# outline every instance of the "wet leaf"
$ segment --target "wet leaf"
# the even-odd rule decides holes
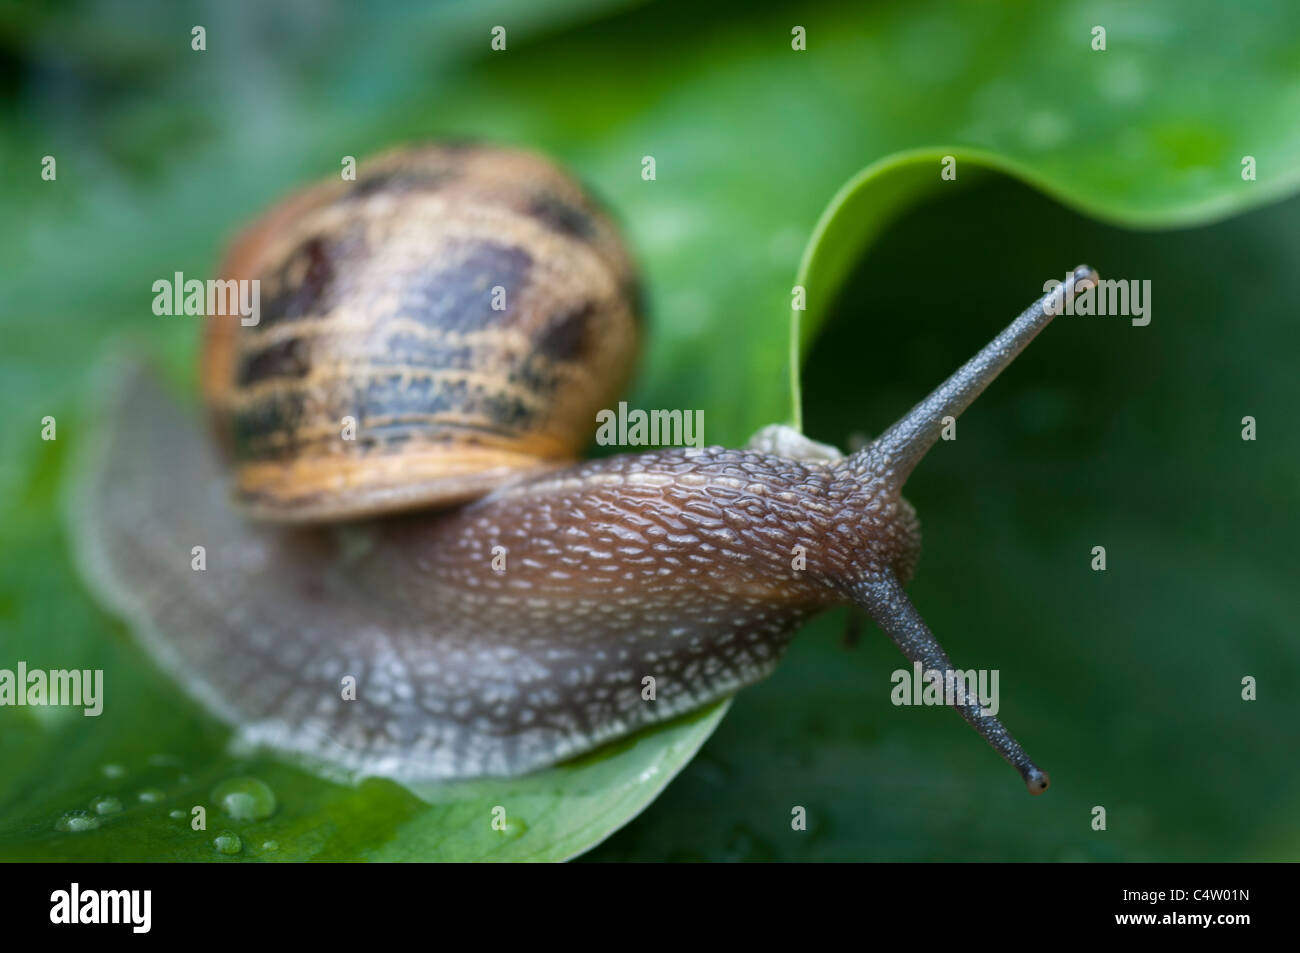
[[[634,406],[704,409],[708,442],[739,444],[761,425],[795,416],[789,379],[792,286],[804,283],[805,429],[820,440],[880,429],[961,361],[1050,277],[1083,259],[1115,274],[1157,277],[1165,303],[1148,338],[1075,337],[1075,326],[1054,327],[961,424],[1002,436],[958,443],[973,455],[928,460],[909,488],[928,530],[915,598],[957,658],[986,654],[1004,667],[1008,722],[1054,774],[1058,788],[1028,817],[1015,779],[946,711],[915,733],[869,684],[896,664],[887,645],[840,653],[834,617],[800,637],[773,679],[741,694],[719,737],[650,812],[600,851],[602,857],[1217,857],[1280,856],[1262,831],[1295,813],[1294,718],[1209,700],[1185,717],[1178,698],[1221,699],[1215,671],[1297,673],[1288,627],[1286,539],[1294,539],[1296,431],[1275,412],[1251,470],[1205,450],[1244,410],[1295,407],[1292,323],[1273,321],[1295,257],[1292,203],[1198,232],[1139,236],[1094,224],[977,169],[1005,172],[1095,220],[1150,229],[1205,223],[1280,200],[1300,175],[1300,14],[1293,4],[1260,0],[1247,13],[1215,3],[831,3],[800,7],[809,49],[791,50],[792,13],[762,4],[745,14],[684,3],[490,6],[481,19],[440,7],[380,3],[334,10],[253,5],[235,19],[216,1],[135,21],[107,3],[25,11],[6,39],[14,74],[4,112],[0,244],[4,336],[0,373],[0,667],[104,668],[109,702],[99,719],[64,709],[0,709],[0,857],[160,859],[571,857],[642,810],[722,717],[718,708],[575,766],[474,793],[415,793],[385,781],[341,785],[263,756],[230,754],[227,729],[190,704],[87,593],[73,570],[55,498],[87,426],[81,383],[113,337],[130,333],[181,382],[192,386],[197,327],[150,314],[151,281],[176,272],[208,276],[225,236],[285,190],[397,142],[444,134],[525,143],[559,155],[595,186],[626,225],[644,267],[654,323]],[[168,813],[207,803],[219,783],[246,774],[276,792],[276,813],[258,822],[211,819],[204,838]],[[1099,532],[1129,545],[1134,574],[1111,573],[1101,597],[1067,569]],[[1097,801],[1119,804],[1128,819],[1107,842],[1068,830]],[[56,832],[58,818],[108,796],[123,802],[91,832]],[[503,839],[481,825],[504,789],[526,829]],[[191,23],[223,23],[201,56],[187,49]],[[790,804],[810,806],[807,839],[790,840]],[[485,21],[509,26],[509,51],[492,53]],[[936,158],[956,157],[959,187],[944,192]],[[220,854],[210,841],[224,828],[240,835],[240,853]],[[58,156],[57,183],[36,177],[44,153]],[[58,441],[38,439],[44,416],[58,418]],[[1241,179],[1243,156],[1256,158],[1258,180]],[[641,178],[643,156],[656,157],[657,179]],[[1096,25],[1107,28],[1107,50],[1090,47]]]

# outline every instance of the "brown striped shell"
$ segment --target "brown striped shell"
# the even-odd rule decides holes
[[[201,376],[204,392],[234,463],[236,499],[250,516],[277,521],[328,521],[471,500],[521,473],[572,460],[592,437],[595,413],[621,393],[636,359],[642,323],[633,266],[614,225],[579,184],[549,161],[532,153],[484,146],[443,144],[393,151],[361,166],[356,181],[320,184],[284,200],[234,242],[223,269],[223,279],[260,279],[260,321],[243,327],[237,315],[208,318]]]

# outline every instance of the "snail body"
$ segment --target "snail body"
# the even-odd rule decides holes
[[[377,413],[363,371],[393,380],[381,353],[349,363],[350,347],[387,347],[411,381],[413,359],[463,361],[435,342],[440,327],[471,337],[482,332],[461,307],[444,307],[416,344],[402,337],[420,306],[392,307],[406,283],[426,281],[413,258],[387,254],[381,241],[365,256],[331,258],[332,297],[269,292],[296,320],[271,309],[255,333],[213,331],[202,377],[235,470],[236,500],[254,519],[236,518],[228,504],[226,462],[148,375],[130,374],[119,388],[77,504],[82,566],[99,592],[132,622],[154,654],[203,702],[258,741],[362,773],[417,780],[518,774],[543,767],[732,694],[769,674],[802,622],[828,607],[848,604],[863,607],[914,663],[949,672],[952,665],[903,592],[919,558],[919,522],[900,490],[949,417],[958,415],[1096,273],[1080,267],[877,440],[847,457],[780,425],[764,429],[746,449],[674,448],[564,464],[592,431],[594,412],[626,375],[639,329],[626,254],[585,197],[555,185],[593,225],[551,247],[587,264],[597,286],[553,287],[547,300],[527,297],[552,283],[519,282],[516,300],[525,331],[477,310],[495,335],[480,340],[510,376],[531,359],[512,350],[530,342],[552,369],[534,393],[555,396],[566,410],[497,417],[471,391],[464,420],[407,406],[397,421]],[[290,284],[317,267],[301,253],[325,228],[360,221],[347,196],[358,190],[371,215],[410,213],[437,232],[425,193],[450,188],[455,177],[424,174],[475,156],[397,154],[378,183],[300,197],[294,214],[256,228],[237,245],[228,271],[274,272]],[[999,722],[970,699],[953,705],[1040,793],[1048,781]],[[444,283],[485,295],[500,282],[499,257],[447,257],[451,239],[437,238]],[[507,176],[509,185],[465,194],[526,217],[543,207],[560,223],[576,221]],[[428,461],[459,450],[493,462],[482,483],[454,471],[446,484]],[[265,374],[264,354],[333,319],[343,330],[321,327],[298,362]],[[323,435],[353,410],[361,433],[382,417],[369,443],[347,446]],[[415,491],[397,485],[405,452],[412,453]],[[489,243],[506,215],[468,211],[494,222],[472,240]],[[187,554],[204,544],[207,568],[194,573]],[[275,382],[302,385],[292,401],[273,394]],[[610,380],[588,380],[593,361],[610,365]],[[304,492],[291,478],[305,466],[314,473]],[[340,698],[340,680],[355,679],[355,699]],[[543,274],[572,273],[577,266],[554,261]],[[353,519],[402,509],[401,515],[358,523]],[[445,300],[425,282],[424,302]],[[537,427],[562,437],[538,442]],[[581,347],[554,348],[555,337]]]

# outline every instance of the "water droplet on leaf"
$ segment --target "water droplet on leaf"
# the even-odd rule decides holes
[[[230,779],[217,786],[212,793],[212,799],[219,804],[226,814],[235,820],[259,820],[267,818],[275,811],[277,804],[274,793],[268,785],[259,779],[245,776]]]
[[[214,846],[219,853],[230,855],[238,854],[242,848],[242,842],[239,836],[231,831],[223,831],[214,838]]]
[[[90,806],[97,815],[107,815],[117,813],[123,809],[123,805],[120,799],[114,796],[104,795],[92,799]]]
[[[99,819],[87,811],[82,810],[68,811],[60,817],[55,826],[56,830],[67,832],[83,832],[97,829],[100,825]]]

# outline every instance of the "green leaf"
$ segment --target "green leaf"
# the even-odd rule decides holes
[[[510,28],[510,51],[491,54],[483,17],[387,4],[233,21],[196,57],[180,42],[193,22],[221,21],[215,1],[136,22],[105,2],[82,4],[75,20],[53,9],[25,10],[10,39],[19,76],[58,75],[59,83],[21,83],[1,116],[3,192],[0,289],[6,337],[0,363],[0,667],[104,667],[114,701],[99,720],[56,709],[0,709],[0,857],[227,858],[137,793],[157,787],[168,810],[203,802],[231,775],[256,775],[278,794],[277,814],[238,831],[247,858],[276,838],[279,857],[468,856],[491,842],[459,841],[449,829],[483,809],[432,805],[390,782],[340,785],[271,759],[227,755],[227,731],[184,699],[113,618],[95,607],[72,569],[54,498],[89,422],[80,409],[80,382],[113,334],[140,333],[178,381],[191,382],[197,328],[149,314],[149,282],[177,270],[207,276],[224,236],[284,191],[392,143],[436,135],[476,135],[543,148],[577,168],[625,222],[646,274],[653,316],[649,353],[630,401],[644,407],[704,409],[708,441],[737,445],[759,426],[790,417],[791,286],[807,284],[805,401],[809,434],[833,441],[889,423],[1033,296],[1037,283],[1082,259],[1118,275],[1159,277],[1160,323],[1148,338],[1088,339],[1073,324],[1053,328],[961,424],[1018,419],[1007,442],[971,440],[920,469],[909,491],[928,528],[915,597],[956,658],[987,647],[1019,694],[1006,716],[1059,785],[1028,817],[1014,779],[945,711],[918,733],[869,686],[896,664],[888,645],[842,653],[832,617],[799,638],[774,678],[741,694],[718,736],[660,802],[599,852],[604,857],[1061,857],[1279,856],[1262,830],[1281,827],[1298,802],[1296,772],[1272,753],[1295,746],[1282,711],[1205,706],[1188,722],[1154,676],[1174,659],[1187,693],[1219,698],[1213,670],[1296,673],[1282,579],[1297,508],[1285,465],[1297,455],[1294,433],[1277,413],[1248,473],[1203,449],[1240,407],[1296,407],[1287,361],[1296,348],[1275,296],[1294,260],[1294,203],[1198,232],[1135,236],[1079,219],[996,176],[961,192],[940,192],[933,143],[953,143],[962,187],[978,166],[1002,171],[1100,220],[1149,228],[1198,224],[1277,201],[1294,188],[1300,164],[1300,9],[1287,2],[1015,3],[827,3],[800,8],[809,50],[790,50],[791,14],[760,6],[745,15],[684,2],[637,6],[567,3],[559,13],[494,5]],[[637,812],[721,716],[719,711],[641,740],[596,770],[548,775],[520,815],[529,828],[498,855],[570,856]],[[1146,572],[1104,580],[1115,588],[1096,601],[1066,569],[1100,527],[1112,526]],[[1105,842],[1065,833],[1097,798],[1111,798],[1129,819]],[[92,833],[54,832],[57,817],[107,793],[125,805]],[[563,822],[567,797],[608,790],[606,821],[583,827],[583,797]],[[789,805],[812,807],[807,841],[789,840]],[[618,790],[668,746],[662,769],[648,784]],[[59,157],[57,184],[33,176],[45,152]],[[37,440],[42,416],[58,417],[59,441]],[[961,307],[926,289],[961,284]],[[1044,485],[1080,501],[1064,516]],[[1242,156],[1258,159],[1259,181],[1241,180]],[[1088,45],[1096,23],[1109,31],[1105,53]],[[658,158],[657,181],[640,179],[645,154]],[[1032,452],[1025,435],[1065,428]],[[1260,790],[1273,799],[1258,812],[1239,809]],[[859,168],[873,170],[825,204]],[[1020,408],[1016,380],[1036,382]],[[1264,522],[1266,539],[1236,538]]]
[[[944,189],[953,190],[981,182],[990,172],[1011,176],[1062,204],[1101,221],[1136,228],[1169,228],[1207,223],[1240,206],[1247,194],[1252,202],[1268,202],[1300,188],[1300,167],[1291,168],[1259,185],[1255,193],[1227,189],[1211,190],[1183,204],[1151,207],[1120,200],[1113,192],[1088,190],[1085,183],[1060,181],[1021,162],[983,151],[954,146],[921,148],[886,156],[860,171],[839,189],[819,219],[806,246],[795,283],[806,291],[806,308],[790,310],[791,415],[797,429],[803,427],[799,370],[804,352],[816,336],[851,270],[867,255],[871,245],[901,214]],[[946,168],[954,175],[945,179],[939,172]]]
[[[1300,532],[1300,432],[1289,410],[1300,402],[1299,339],[1291,277],[1300,248],[1300,197],[1202,229],[1136,232],[1083,217],[1005,176],[993,177],[902,214],[850,273],[805,360],[804,395],[807,432],[844,445],[853,433],[878,433],[984,344],[1041,291],[1041,282],[1085,260],[1109,277],[1152,281],[1152,322],[1136,328],[1124,317],[1059,317],[959,420],[957,441],[940,444],[918,467],[904,492],[922,519],[923,555],[909,595],[958,666],[1000,671],[1001,720],[1053,779],[1052,791],[1028,799],[1016,774],[949,710],[894,707],[891,674],[906,665],[891,642],[869,627],[858,646],[844,646],[845,614],[832,612],[804,629],[772,677],[738,695],[713,740],[651,809],[591,855],[594,860],[992,861],[1295,861],[1296,838],[1278,838],[1300,806],[1300,761],[1280,755],[1298,743],[1292,684],[1300,675],[1300,649],[1294,636],[1294,540]],[[1241,418],[1268,421],[1269,436],[1243,442]],[[1245,675],[1275,690],[1243,701]],[[1091,548],[1107,547],[1108,571],[1090,570]],[[808,830],[791,831],[790,810],[806,808]],[[1089,826],[1098,804],[1109,812],[1106,832]]]
[[[557,767],[518,779],[473,781],[408,788],[377,778],[358,784],[334,783],[274,758],[230,755],[222,732],[211,730],[204,715],[145,681],[138,685],[109,684],[113,692],[140,691],[144,696],[116,702],[103,717],[105,729],[63,709],[37,709],[31,726],[19,726],[5,738],[6,763],[20,770],[5,777],[8,800],[0,803],[0,857],[6,860],[179,861],[431,860],[562,861],[599,843],[646,807],[685,765],[721,719],[730,702],[716,704],[655,731],[643,733]],[[229,781],[252,777],[273,792],[275,808],[267,818],[232,816],[222,809],[221,787]],[[92,829],[69,831],[59,821],[70,812],[84,812]],[[235,834],[239,846],[228,852],[217,849],[217,837]],[[196,806],[203,808],[205,829],[193,830]],[[105,659],[110,674],[130,671]],[[151,725],[144,731],[127,732],[123,724]],[[172,716],[159,725],[158,712],[170,710]]]

